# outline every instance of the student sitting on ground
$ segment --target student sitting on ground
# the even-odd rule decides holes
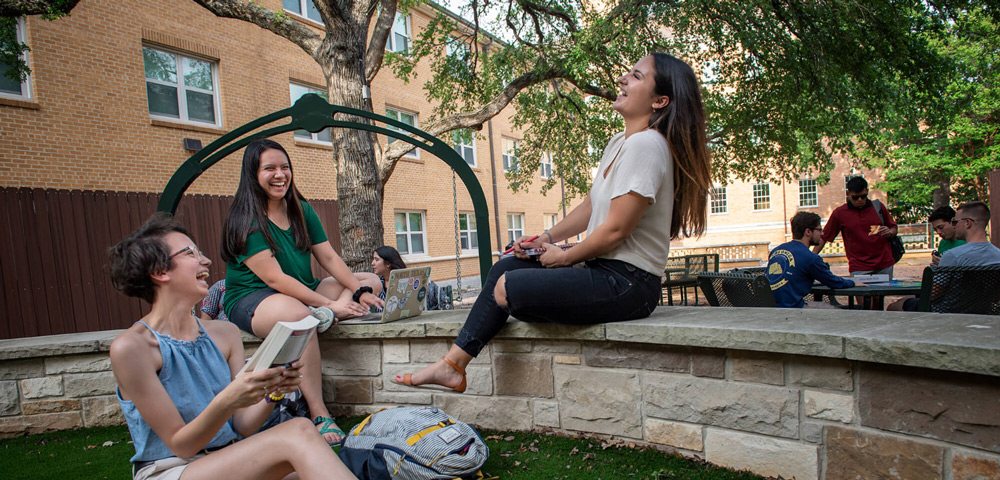
[[[931,255],[931,265],[938,265],[943,254],[949,250],[959,246],[964,245],[966,241],[957,238],[956,228],[952,221],[955,217],[956,211],[949,206],[943,206],[934,210],[929,217],[929,222],[941,239],[938,243],[936,250]]]
[[[209,292],[206,280],[210,263],[181,226],[160,213],[109,250],[112,286],[129,296],[138,297],[152,304],[151,312],[115,338],[110,347],[111,366],[118,386],[117,394],[137,453],[131,458],[135,480],[187,480],[228,478],[251,479],[281,479],[295,472],[302,479],[354,479],[307,418],[296,418],[254,435],[275,406],[265,400],[294,390],[301,381],[300,364],[238,374],[246,359],[238,328],[229,322],[201,321],[192,315],[193,306]]]
[[[766,274],[776,301],[776,306],[782,308],[835,308],[823,302],[809,301],[804,300],[816,280],[831,288],[845,288],[864,285],[835,275],[819,255],[810,251],[809,247],[819,244],[822,236],[821,217],[814,213],[802,211],[796,214],[790,221],[793,237],[793,241],[782,244],[771,251]]]

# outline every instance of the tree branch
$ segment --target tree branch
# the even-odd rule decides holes
[[[569,15],[563,12],[547,6],[538,4],[527,0],[518,0],[518,3],[523,9],[534,17],[534,12],[539,12],[552,17],[556,17],[564,21],[569,31],[573,33],[578,33],[578,28],[573,18]]]
[[[13,17],[31,15],[62,15],[69,14],[72,9],[78,4],[80,0],[0,0],[0,17]]]
[[[248,22],[270,31],[296,44],[313,58],[321,44],[322,39],[309,28],[297,22],[288,20],[283,14],[279,15],[272,11],[259,6],[253,2],[244,2],[236,0],[192,0],[219,17],[231,18]]]
[[[381,11],[372,34],[367,51],[365,61],[365,76],[367,84],[371,84],[379,70],[381,69],[385,53],[385,46],[391,33],[395,18],[397,2],[394,0],[381,0]]]
[[[435,136],[457,129],[466,128],[481,130],[484,123],[498,114],[516,97],[519,92],[535,84],[563,76],[566,73],[552,69],[544,72],[529,72],[522,75],[508,84],[505,89],[475,112],[461,113],[446,116],[420,129]],[[384,186],[393,172],[399,158],[413,149],[412,145],[402,142],[393,142],[384,149],[382,158],[379,164],[379,178]]]

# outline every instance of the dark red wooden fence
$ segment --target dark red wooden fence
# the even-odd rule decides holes
[[[106,271],[107,249],[139,226],[155,211],[160,194],[16,188],[0,188],[0,339],[125,328],[149,311],[149,305],[140,300],[126,297],[112,288]],[[225,277],[225,266],[219,255],[222,225],[232,197],[200,195],[185,195],[178,208],[177,219],[188,228],[197,244],[212,260],[210,283]],[[340,252],[337,203],[333,200],[310,200],[325,226],[333,248]],[[324,274],[314,262],[318,275]]]

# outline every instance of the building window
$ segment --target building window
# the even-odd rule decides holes
[[[545,230],[549,230],[555,226],[557,222],[557,214],[544,214],[544,226]]]
[[[799,179],[799,207],[814,207],[818,206],[818,193],[816,181],[815,179]]]
[[[541,173],[541,178],[545,179],[549,179],[552,177],[553,167],[553,156],[551,152],[545,152],[542,157],[540,169]]]
[[[30,76],[26,76],[23,78],[11,78],[7,75],[13,72],[15,66],[4,62],[0,62],[0,97],[16,98],[24,100],[31,99]],[[21,44],[26,43],[25,26],[23,17],[18,17],[14,23],[13,28],[13,32],[6,31],[2,34],[8,38],[13,37],[17,44]],[[27,50],[20,52],[20,61],[23,62],[23,66],[28,67],[28,53]]]
[[[410,126],[418,127],[417,118],[417,114],[398,110],[386,107],[386,116],[392,118]],[[403,156],[407,158],[420,158],[419,149],[415,148]],[[401,132],[408,133],[401,129],[390,125],[385,125],[388,129]],[[389,136],[388,143],[391,143],[398,140]]]
[[[290,83],[290,96],[292,105],[302,96],[311,93],[316,94],[328,101],[328,92],[314,88],[293,83]],[[294,132],[295,137],[307,140],[328,144],[332,144],[330,129],[327,128],[317,133],[312,133],[308,131],[299,129]]]
[[[219,104],[216,89],[218,71],[217,63],[143,46],[143,53],[149,112],[152,117],[166,118],[195,123],[218,125]]]
[[[402,255],[422,254],[426,253],[424,222],[424,212],[403,211],[405,212],[395,212],[395,228],[397,249]]]
[[[767,182],[762,184],[753,184],[753,208],[755,211],[768,210],[771,208],[770,203],[770,186]]]
[[[471,166],[477,167],[475,145],[475,136],[472,130],[464,129],[453,131],[454,150]]]
[[[518,171],[518,158],[516,154],[518,149],[519,141],[513,139],[503,138],[502,141],[503,151],[502,155],[503,165],[503,171],[505,172]]]
[[[728,213],[727,192],[727,187],[714,187],[709,190],[710,204],[710,214],[724,214]]]
[[[395,18],[392,29],[387,42],[386,47],[387,51],[404,53],[408,52],[411,37],[410,20],[410,15],[402,15],[397,12]]]
[[[459,231],[461,250],[474,250],[478,249],[478,242],[476,220],[474,213],[459,213]]]
[[[508,237],[510,242],[513,242],[524,235],[523,221],[524,215],[522,214],[508,214],[507,217]]]
[[[322,23],[322,19],[312,0],[283,0],[283,8],[286,12],[290,12],[317,22]]]

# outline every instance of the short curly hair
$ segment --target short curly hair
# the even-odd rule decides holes
[[[109,260],[109,269],[112,286],[127,296],[140,298],[152,304],[155,298],[155,291],[151,275],[169,270],[172,262],[168,248],[163,239],[169,232],[176,232],[190,236],[186,228],[175,221],[170,214],[157,212],[141,227],[108,250]]]

